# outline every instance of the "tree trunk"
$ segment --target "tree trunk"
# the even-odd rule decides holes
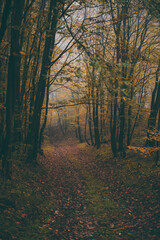
[[[148,135],[147,133],[148,138],[146,142],[146,145],[151,147],[155,146],[155,142],[152,138],[152,133],[150,133],[156,129],[156,121],[159,109],[160,109],[160,81],[158,80],[160,68],[160,59],[159,61],[158,67],[156,73],[156,78],[155,85],[154,89],[152,93],[151,106],[151,110],[150,115],[148,121]]]
[[[77,133],[80,143],[84,142],[83,141],[82,137],[80,124],[79,117],[79,108],[77,111],[77,121],[76,119],[77,125]]]
[[[63,124],[61,120],[59,112],[58,113],[58,121],[60,128],[61,131],[64,137],[65,134],[65,131],[63,127]]]
[[[124,135],[125,119],[125,103],[123,99],[121,97],[120,111],[120,115],[119,113],[120,117],[120,126],[119,141],[119,150],[122,156],[125,157],[126,153],[125,154],[124,141]]]
[[[34,105],[35,96],[36,84],[35,84],[38,68],[40,60],[39,61],[40,55],[39,57],[40,53],[40,50],[42,35],[40,35],[39,44],[38,42],[38,47],[37,51],[38,53],[34,58],[32,70],[33,70],[32,81],[30,96],[30,100],[29,117],[29,121],[28,130],[27,134],[26,143],[31,143],[31,138],[30,140],[31,135],[31,131],[33,115]]]
[[[1,43],[3,38],[6,30],[8,17],[10,13],[11,9],[11,1],[13,0],[6,0],[6,1],[3,12],[1,21],[0,34],[0,45]]]
[[[99,130],[99,118],[98,120],[99,116],[98,114],[99,108],[98,106],[99,102],[99,90],[98,88],[99,86],[96,87],[96,91],[95,88],[95,69],[93,65],[93,69],[92,74],[93,76],[91,88],[92,105],[93,118],[94,128],[94,133],[95,145],[98,149],[100,147],[100,143]]]
[[[119,149],[120,153],[124,158],[126,155],[124,143],[125,135],[125,105],[124,92],[126,89],[125,81],[127,81],[127,66],[126,62],[128,61],[128,43],[129,39],[127,37],[127,27],[128,9],[129,5],[128,1],[124,1],[124,3],[122,7],[122,15],[123,29],[123,33],[121,45],[121,52],[122,70],[122,75],[121,98],[119,116],[120,120],[120,124],[119,143]]]
[[[42,64],[40,76],[37,88],[36,97],[34,107],[34,111],[32,120],[31,133],[30,131],[31,136],[28,138],[31,140],[32,150],[32,159],[35,164],[36,162],[39,139],[40,123],[41,115],[41,111],[44,99],[47,75],[49,68],[50,68],[51,58],[53,51],[55,39],[57,20],[58,16],[57,1],[51,1],[50,4],[50,9],[48,19],[49,24],[51,20],[51,27],[47,30],[45,43],[42,61]],[[53,16],[51,16],[52,14],[52,10],[53,12]]]
[[[88,105],[86,111],[85,125],[85,130],[84,137],[87,144],[90,145],[90,144],[87,138],[87,129],[88,115]]]
[[[156,165],[158,165],[159,161],[159,157],[160,149],[159,151],[160,143],[159,145],[160,141],[158,138],[157,142],[157,146],[156,159]],[[158,127],[157,130],[158,128],[158,133],[160,136],[160,110],[159,108],[159,114],[158,123]]]
[[[47,121],[48,111],[49,97],[49,85],[50,77],[48,77],[47,87],[46,98],[46,104],[45,115],[43,124],[41,128],[39,142],[39,150],[41,153],[41,148],[43,133],[46,126]]]
[[[94,145],[93,137],[92,130],[92,124],[91,109],[91,101],[90,97],[91,97],[90,91],[90,87],[89,86],[89,90],[88,103],[89,103],[88,106],[88,112],[89,110],[88,115],[89,115],[88,118],[89,131],[90,135],[91,144]]]
[[[19,124],[20,114],[19,108],[20,92],[20,48],[19,44],[20,34],[20,28],[22,20],[22,16],[24,5],[25,0],[21,1],[15,0],[14,5],[12,10],[11,27],[11,45],[9,61],[8,68],[8,80],[7,85],[6,108],[6,134],[4,142],[3,154],[4,154],[2,166],[3,164],[3,167],[4,176],[10,179],[11,175],[11,159],[9,160],[11,152],[12,152],[13,148],[13,142],[14,144],[19,141],[20,135],[20,128]]]
[[[100,147],[100,141],[99,126],[99,84],[96,89],[96,103],[95,116],[94,120],[95,130],[95,144],[98,150]]]
[[[116,136],[117,124],[117,94],[115,94],[114,99],[115,97],[114,102],[114,112],[112,109],[112,103],[111,106],[111,121],[110,119],[111,123],[110,125],[111,133],[111,146],[114,157],[117,157],[117,140]],[[112,124],[112,120],[113,118],[113,122]]]
[[[115,158],[116,156],[117,158],[117,139],[116,135],[117,131],[117,109],[118,105],[117,101],[118,95],[118,81],[119,80],[115,79],[115,88],[114,101],[114,105],[113,110],[111,106],[111,109],[113,117],[112,115],[111,120],[112,121],[110,125],[111,133],[111,146],[112,152]],[[120,27],[118,23],[116,34],[117,34],[116,39],[116,43],[117,59],[117,65],[119,64],[120,56],[120,48],[119,37],[119,33]]]

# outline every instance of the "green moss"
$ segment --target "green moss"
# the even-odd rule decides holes
[[[116,238],[115,234],[115,230],[110,227],[111,222],[113,221],[121,215],[120,211],[117,206],[116,202],[109,197],[107,189],[105,185],[98,179],[94,176],[79,163],[77,159],[70,155],[69,159],[79,171],[81,174],[85,182],[86,188],[86,195],[85,197],[90,213],[94,215],[98,222],[99,227],[100,226],[97,230],[98,235],[102,240],[105,239],[113,240]]]
[[[52,212],[55,208],[54,196],[50,197],[51,185],[50,189],[46,190],[46,185],[49,186],[49,180],[46,175],[45,171],[38,167],[35,169],[28,167],[25,165],[20,164],[18,159],[13,169],[13,179],[3,183],[2,177],[0,180],[2,186],[1,191],[0,203],[1,209],[0,219],[1,225],[1,231],[0,238],[5,240],[9,239],[20,239],[25,240],[32,239],[30,240],[41,239],[47,239],[47,235],[49,232],[48,228],[42,227],[47,225],[47,221],[48,217]]]
[[[110,222],[112,222],[112,219],[118,216],[119,210],[120,209],[117,209],[115,202],[108,197],[106,189],[102,186],[102,184],[98,182],[94,179],[89,177],[86,181],[87,188],[87,192],[86,199],[88,203],[90,212],[95,215],[97,220],[98,220],[100,228],[98,230],[99,236],[101,236],[101,239],[115,239],[115,235],[113,230],[110,227]]]
[[[85,150],[87,146],[88,145],[84,142],[85,143],[79,143],[78,146],[81,150]]]

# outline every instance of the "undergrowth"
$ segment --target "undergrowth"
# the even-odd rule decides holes
[[[49,178],[46,173],[40,165],[35,167],[22,163],[20,156],[15,154],[13,161],[13,173],[12,180],[3,181],[2,177],[0,178],[1,188],[0,206],[1,214],[0,218],[1,226],[1,230],[0,239],[5,240],[9,240],[13,239],[22,240],[48,239],[50,232],[48,221],[49,216],[55,211],[55,204],[53,195],[51,187]]]
[[[94,177],[100,179],[107,186],[110,193],[110,198],[112,195],[112,199],[117,202],[123,216],[120,221],[122,221],[121,226],[117,226],[117,230],[121,233],[123,239],[129,240],[130,239],[159,239],[159,202],[160,196],[159,192],[160,186],[160,167],[154,167],[154,159],[149,156],[148,157],[144,156],[144,157],[129,150],[128,149],[126,158],[113,158],[111,151],[108,145],[103,145],[100,149],[92,151],[90,147],[86,145],[86,148],[82,148],[83,152],[87,154],[90,160],[95,167],[91,169]],[[95,198],[94,201],[97,206],[100,200],[96,203]],[[94,195],[99,194],[98,191]]]
[[[97,231],[98,239],[105,240],[126,239],[124,240],[139,239],[158,239],[159,229],[158,231],[159,205],[159,186],[160,188],[159,167],[153,168],[153,163],[151,159],[142,157],[129,151],[126,158],[113,158],[110,148],[105,145],[98,150],[83,143],[76,146],[77,153],[68,152],[66,156],[67,160],[71,162],[76,171],[80,174],[85,185],[85,191],[83,197],[87,204],[89,212],[94,216],[97,222]],[[41,240],[55,239],[53,225],[56,219],[55,213],[57,208],[55,199],[56,189],[51,181],[48,167],[39,165],[35,167],[22,163],[21,155],[15,155],[13,161],[13,179],[5,182],[0,177],[0,182],[2,186],[1,191],[0,203],[1,213],[0,219],[1,225],[1,232],[0,239],[5,240],[10,240],[14,239],[21,240]],[[47,143],[44,146],[44,154],[49,155],[50,159],[54,156],[54,147]]]

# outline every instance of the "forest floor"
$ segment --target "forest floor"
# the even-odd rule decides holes
[[[125,159],[114,159],[107,145],[102,146],[101,149],[97,149],[84,143],[79,144],[77,140],[70,138],[63,141],[54,143],[54,145],[48,144],[44,145],[44,156],[39,156],[40,166],[35,169],[20,169],[20,163],[11,183],[9,181],[1,202],[2,214],[2,235],[0,239],[4,240],[11,239],[25,240],[29,239],[64,240],[88,239],[95,240],[114,240],[118,239],[129,240],[135,239],[140,240],[150,240],[159,239],[159,201],[160,197],[159,192],[160,182],[158,166],[154,169],[152,160],[148,158],[143,158],[129,151]]]

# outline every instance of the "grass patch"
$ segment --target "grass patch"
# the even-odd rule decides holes
[[[28,166],[19,161],[14,159],[13,172],[13,179],[5,182],[2,178],[0,178],[1,188],[0,206],[1,214],[0,218],[1,226],[1,230],[0,239],[6,240],[17,239],[26,240],[45,239],[49,239],[48,237],[50,232],[49,227],[50,227],[48,219],[52,214],[55,210],[55,206],[54,197],[50,195],[52,189],[49,183],[50,181],[45,171],[40,166],[34,167]]]
[[[86,194],[85,199],[88,205],[91,214],[93,214],[98,222],[98,227],[97,231],[99,238],[99,239],[106,240],[104,239],[112,240],[116,239],[116,235],[114,227],[118,218],[119,218],[121,214],[119,209],[117,206],[116,202],[115,202],[109,197],[107,187],[98,179],[94,176],[77,161],[79,160],[75,159],[71,154],[68,159],[71,161],[81,174],[85,182],[86,188]]]
[[[44,144],[43,142],[43,148],[44,154],[46,154],[44,153],[53,154],[55,149],[54,148],[54,147],[49,141],[45,140]]]
[[[94,214],[96,218],[98,221],[100,227],[98,230],[98,232],[100,239],[115,239],[115,233],[113,229],[112,230],[113,223],[118,216],[119,216],[120,212],[116,204],[108,195],[106,187],[103,186],[101,182],[91,176],[87,175],[86,178],[87,194],[86,199],[89,205],[89,208],[92,214]]]
[[[160,183],[159,172],[159,167],[153,167],[153,159],[147,157],[143,157],[128,150],[126,158],[113,158],[110,147],[106,145],[102,145],[98,150],[87,145],[85,149],[78,146],[83,156],[86,154],[86,161],[89,161],[89,164],[84,164],[80,165],[76,159],[73,159],[75,166],[80,169],[86,183],[87,193],[87,199],[90,210],[98,220],[100,228],[97,230],[101,239],[124,239],[128,240],[135,239],[141,239],[142,233],[143,233],[145,239],[157,239],[159,232],[158,226],[159,192]],[[108,191],[104,189],[105,186],[109,186]],[[119,207],[115,204],[118,203]]]
[[[84,150],[85,150],[88,145],[86,144],[88,143],[83,142],[85,143],[78,143],[78,145],[79,149]]]
[[[140,239],[143,231],[144,239],[159,239],[157,237],[159,233],[158,225],[159,194],[160,183],[159,172],[159,167],[153,167],[154,162],[151,158],[147,157],[143,157],[138,154],[128,151],[125,159],[121,158],[113,158],[111,154],[110,150],[106,150],[102,145],[101,149],[97,150],[93,153],[88,151],[90,156],[92,156],[92,161],[94,164],[96,170],[93,171],[93,173],[98,179],[104,179],[104,182],[109,185],[110,192],[118,202],[121,208],[124,209],[122,221],[123,223],[123,218],[125,223],[120,226],[119,230],[123,235],[125,240],[134,239]],[[101,178],[101,172],[103,173],[103,177]],[[128,221],[129,225],[127,223],[127,219],[131,219]],[[131,212],[130,214],[129,209]]]

